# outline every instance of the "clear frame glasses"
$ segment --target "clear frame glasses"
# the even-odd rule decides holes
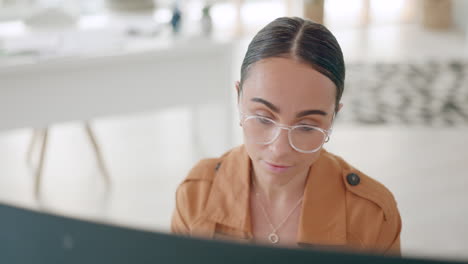
[[[298,125],[290,126],[278,123],[275,121],[269,118],[257,115],[248,115],[241,113],[241,122],[246,135],[246,139],[260,145],[267,145],[272,143],[277,139],[281,132],[281,130],[287,130],[290,146],[297,151],[303,153],[313,153],[319,150],[325,142],[328,142],[332,129],[326,130],[315,126],[307,125]]]

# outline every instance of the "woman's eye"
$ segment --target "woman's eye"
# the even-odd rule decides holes
[[[304,123],[304,121],[299,123],[296,125],[303,126],[316,127],[320,127],[319,126],[317,122],[305,121]]]
[[[265,125],[272,125],[273,123],[273,121],[269,119],[264,117],[258,116],[257,119],[258,122]]]
[[[299,129],[304,132],[314,132],[318,130],[311,126],[300,126]]]

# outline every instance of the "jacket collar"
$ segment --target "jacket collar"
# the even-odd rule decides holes
[[[345,189],[342,179],[342,173],[340,165],[332,160],[326,150],[321,150],[320,157],[311,167],[306,185],[297,238],[298,244],[305,244],[335,246],[346,244],[346,222]],[[251,162],[243,144],[225,155],[214,179],[205,212],[205,219],[243,231],[251,234],[250,219],[250,173]]]

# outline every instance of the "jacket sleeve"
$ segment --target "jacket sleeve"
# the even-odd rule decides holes
[[[175,234],[185,235],[189,235],[190,233],[190,229],[186,222],[185,218],[183,214],[180,209],[181,205],[184,201],[184,196],[179,186],[176,193],[176,197],[175,208],[172,216],[171,225],[171,232]]]
[[[175,234],[186,235],[192,236],[196,230],[195,223],[203,214],[205,210],[205,206],[211,189],[212,179],[214,177],[215,167],[217,163],[217,159],[205,159],[196,164],[191,170],[185,180],[178,186],[175,197],[175,206],[172,217],[171,224],[171,232]]]
[[[401,218],[398,211],[396,210],[393,215],[386,220],[382,225],[377,243],[382,250],[385,256],[401,256],[401,252],[400,237],[402,226]]]

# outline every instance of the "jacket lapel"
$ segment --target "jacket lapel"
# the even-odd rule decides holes
[[[208,199],[204,218],[207,220],[249,233],[250,229],[250,183],[250,160],[243,146],[235,148],[223,158],[214,178],[210,194]]]
[[[346,233],[346,215],[345,188],[342,179],[341,166],[335,161],[331,159],[329,154],[324,150],[322,150],[320,157],[311,167],[304,192],[304,198],[297,239],[298,244],[305,244],[335,246],[345,245],[347,240]]]

